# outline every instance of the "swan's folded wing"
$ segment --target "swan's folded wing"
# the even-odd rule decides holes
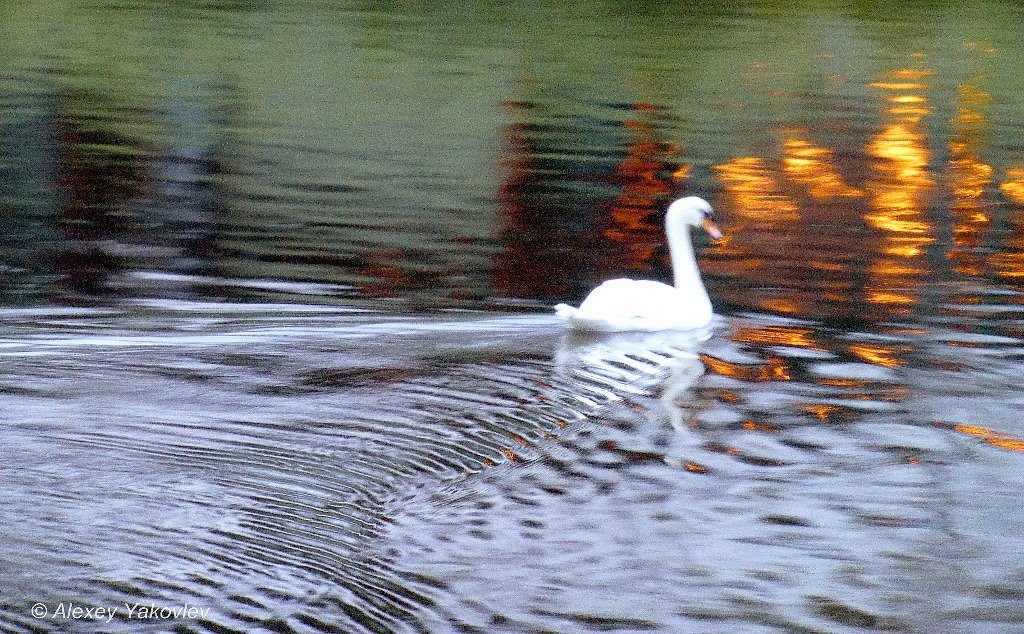
[[[710,303],[704,298],[688,295],[671,286],[659,282],[644,280],[617,279],[604,282],[591,292],[578,309],[564,304],[555,307],[555,311],[574,329],[600,332],[615,332],[632,330],[647,331],[700,327],[706,324],[711,315]]]
[[[580,313],[585,316],[612,319],[646,318],[657,317],[680,310],[685,310],[685,299],[674,287],[658,282],[645,280],[615,279],[603,283],[592,291],[580,306]]]

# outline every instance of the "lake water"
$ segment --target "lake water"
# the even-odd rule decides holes
[[[1024,84],[1024,7],[1012,2],[556,2],[487,3],[29,0],[4,7],[0,33],[0,632],[839,632],[1024,633],[1024,392]],[[697,237],[698,259],[718,317],[706,332],[588,339],[567,336],[549,309],[611,276],[671,278],[660,218],[668,201],[683,193],[704,195],[721,215],[722,242]]]

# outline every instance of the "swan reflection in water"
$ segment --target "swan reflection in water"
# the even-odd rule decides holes
[[[599,333],[574,330],[563,337],[555,353],[555,373],[574,387],[576,399],[589,408],[595,408],[633,396],[652,396],[660,392],[659,401],[668,415],[671,424],[679,433],[689,433],[689,405],[693,400],[690,389],[704,373],[705,367],[698,354],[701,344],[711,338],[713,328],[709,326],[701,329],[681,331]]]

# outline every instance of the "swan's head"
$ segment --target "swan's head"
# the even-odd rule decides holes
[[[714,212],[710,204],[705,200],[696,196],[691,196],[676,200],[667,208],[666,223],[670,231],[681,224],[700,227],[714,240],[720,239],[723,234],[716,224]]]

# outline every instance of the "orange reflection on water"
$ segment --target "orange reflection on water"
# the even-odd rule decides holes
[[[1021,438],[996,432],[989,428],[970,425],[956,424],[952,426],[955,431],[984,440],[987,443],[1002,449],[1020,452],[1024,452],[1024,438]]]
[[[890,106],[886,110],[890,120],[869,144],[867,153],[877,160],[872,166],[877,175],[871,189],[875,213],[867,219],[878,227],[899,233],[924,233],[931,227],[917,219],[924,193],[934,185],[928,167],[930,158],[926,136],[920,125],[922,118],[931,112],[924,94],[900,94],[907,90],[924,90],[928,84],[891,84],[875,82],[872,86],[896,92],[885,97]],[[892,72],[891,76],[921,78],[931,75],[929,71],[905,69]]]
[[[917,126],[907,122],[886,125],[868,146],[868,154],[877,160],[872,165],[877,177],[870,185],[873,211],[867,217],[869,224],[892,233],[912,237],[928,233],[932,227],[920,218],[924,195],[934,185],[928,170],[930,155],[926,145],[926,137]]]
[[[907,258],[918,255],[920,251],[916,248],[905,253],[899,252],[900,248],[914,245],[899,245],[886,249],[886,253],[871,263],[868,269],[870,277],[877,282],[867,289],[866,298],[870,303],[888,305],[910,305],[916,302],[916,296],[912,294],[914,289],[912,279],[924,273],[924,269],[910,263],[905,259],[894,259],[900,256]]]
[[[802,409],[816,417],[819,420],[824,422],[829,420],[831,414],[836,408],[836,406],[816,404],[803,405]]]
[[[984,271],[984,258],[975,249],[982,244],[985,230],[990,220],[984,196],[993,179],[994,169],[979,157],[983,145],[986,120],[981,108],[992,99],[988,93],[972,85],[966,84],[958,87],[958,110],[952,122],[953,136],[949,144],[951,158],[948,171],[948,177],[953,196],[952,211],[954,219],[953,236],[954,248],[949,255],[957,272],[968,275],[981,275]]]
[[[869,303],[891,305],[907,305],[915,303],[916,299],[913,295],[889,291],[877,290],[870,290],[865,297]]]
[[[748,218],[767,221],[793,221],[799,218],[798,207],[788,196],[784,194],[774,172],[766,167],[764,160],[758,157],[738,157],[713,168],[719,179],[725,183],[727,195],[731,198],[731,207],[738,214]]]
[[[887,79],[891,81],[917,81],[926,79],[934,75],[934,71],[920,68],[908,69],[910,68],[891,71],[887,74]],[[913,57],[923,57],[923,54],[914,54]]]
[[[679,152],[679,146],[659,138],[658,128],[647,120],[623,121],[631,137],[626,149],[626,157],[616,166],[613,181],[621,185],[621,192],[610,204],[611,225],[602,232],[605,237],[623,246],[625,250],[616,256],[632,270],[650,270],[660,244],[662,230],[661,219],[663,203],[675,189],[674,180],[689,171],[679,167],[669,175],[673,159]],[[653,105],[641,103],[632,105],[636,112],[658,112],[659,108]]]
[[[888,100],[890,103],[897,104],[925,104],[927,101],[925,97],[918,95],[891,95]],[[890,108],[889,112],[894,112],[896,111]]]
[[[987,185],[991,182],[994,169],[989,165],[982,162],[975,156],[968,154],[969,148],[953,141],[950,146],[951,153],[957,158],[952,158],[950,179],[954,195],[961,199],[975,200],[981,198]],[[980,209],[975,218],[987,221],[987,215]]]
[[[1001,191],[1009,198],[1015,202],[1024,205],[1024,168],[1018,168],[1014,167],[1005,169],[1006,178],[1000,186]]]
[[[878,344],[854,344],[849,346],[850,351],[859,358],[866,362],[890,368],[896,368],[902,366],[903,362],[900,356],[910,351],[910,349],[904,346],[897,346]]]
[[[913,82],[871,82],[868,86],[875,88],[890,90],[919,90],[927,88],[929,84]]]
[[[845,184],[833,161],[833,154],[830,150],[815,145],[803,139],[791,137],[783,140],[783,170],[789,178],[807,187],[811,196],[820,200],[838,197],[855,197],[863,195],[863,191]]]
[[[791,379],[788,366],[779,358],[769,357],[766,364],[760,365],[754,365],[734,363],[705,354],[701,354],[700,358],[707,369],[713,373],[723,376],[749,382],[782,381],[787,381]]]
[[[691,175],[692,169],[691,165],[684,164],[675,170],[672,174],[672,178],[679,180],[683,180],[687,179]]]
[[[836,387],[859,389],[865,389],[871,386],[871,381],[863,379],[832,377],[820,377],[815,381],[820,385],[824,385]],[[852,398],[866,399],[871,397],[865,394],[853,394]]]
[[[813,331],[808,328],[802,328],[778,326],[767,326],[765,327],[744,327],[738,328],[733,336],[733,340],[740,343],[753,343],[761,345],[768,345],[785,346],[817,350],[824,350],[824,348],[816,343],[812,336]]]
[[[811,301],[802,301],[795,297],[781,298],[783,297],[776,297],[774,298],[767,298],[760,301],[759,305],[766,311],[792,315],[805,315],[811,308]]]
[[[1002,250],[991,254],[989,260],[992,267],[997,271],[1000,276],[1016,281],[1024,279],[1024,213],[1019,212],[1012,215],[1009,220],[1012,229],[1004,243]]]
[[[744,430],[751,431],[773,433],[777,433],[781,431],[781,427],[771,423],[754,421],[752,420],[746,420],[741,423],[741,426]]]
[[[871,210],[865,217],[869,225],[884,232],[884,242],[881,248],[881,258],[870,267],[870,280],[867,286],[866,299],[872,303],[898,307],[902,311],[917,301],[918,277],[924,272],[922,268],[907,261],[922,258],[926,246],[934,241],[935,228],[923,214],[934,187],[934,179],[929,167],[931,155],[921,120],[932,112],[922,91],[929,87],[923,80],[931,75],[931,71],[916,69],[901,69],[888,74],[887,81],[875,82],[870,85],[885,91],[887,122],[869,143],[867,150],[872,159],[873,176],[868,186]]]
[[[902,402],[906,399],[910,392],[910,388],[902,385],[893,385],[881,390],[873,381],[861,379],[821,377],[816,381],[819,385],[844,388],[851,391],[843,395],[844,399],[862,401]]]
[[[1001,251],[991,254],[989,258],[990,263],[1000,276],[1016,283],[1024,282],[1024,212],[1017,210],[1007,218],[1012,229],[1009,230]],[[1007,180],[1002,183],[1001,188],[1004,194],[1017,204],[1024,205],[1024,168],[1007,168],[1006,172]]]

